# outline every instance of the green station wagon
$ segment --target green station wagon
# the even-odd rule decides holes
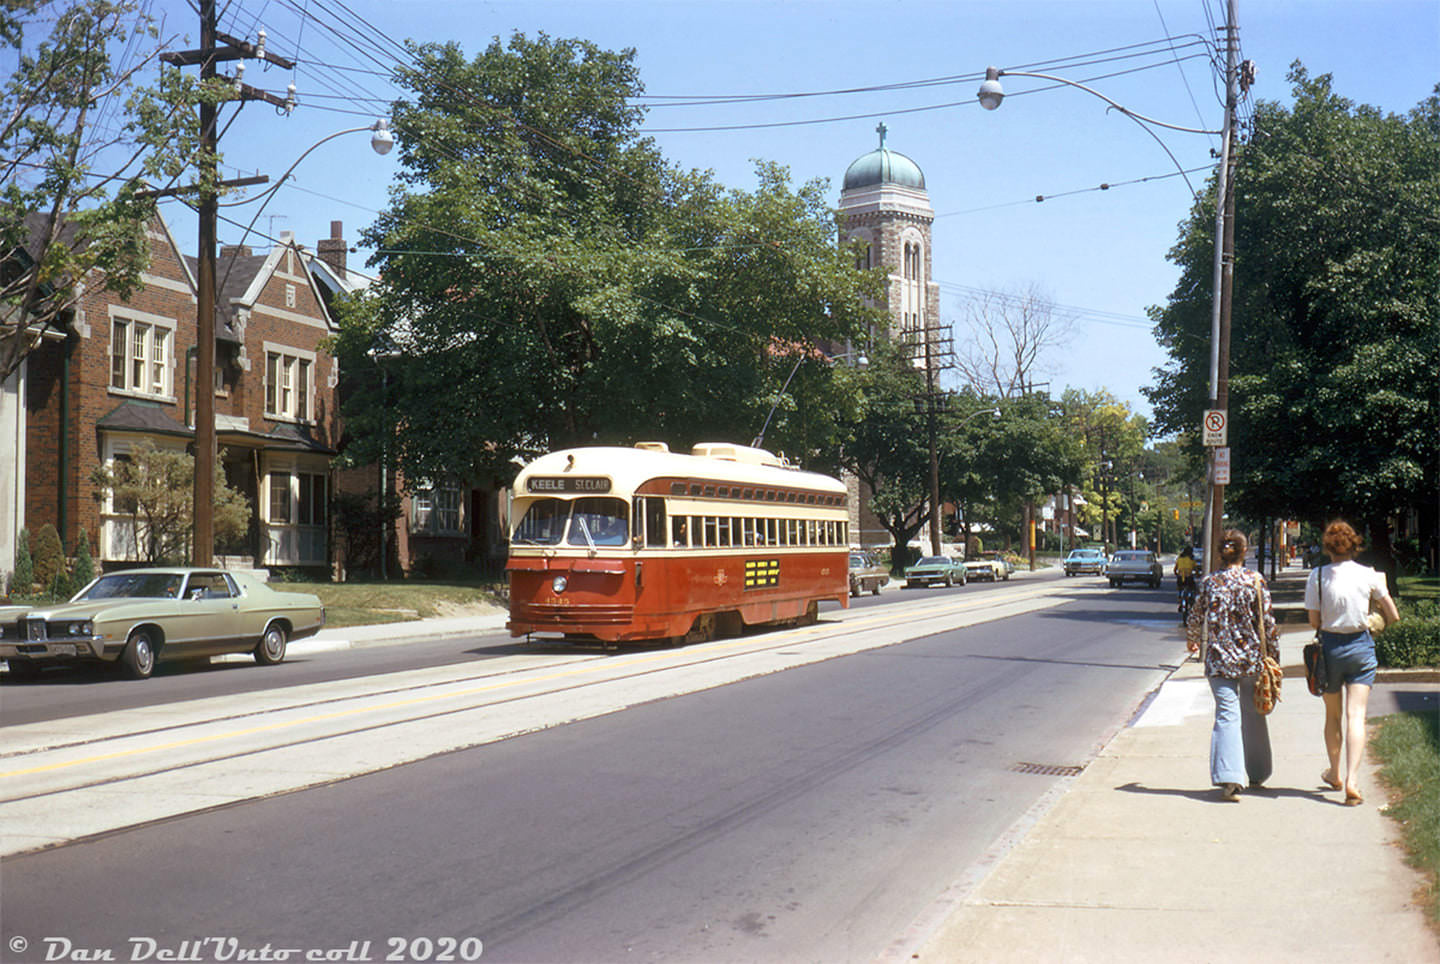
[[[131,679],[148,678],[159,660],[201,658],[228,653],[251,652],[259,664],[277,664],[284,659],[288,640],[311,636],[324,626],[324,609],[317,595],[275,591],[251,574],[209,569],[159,568],[119,571],[99,576],[65,604],[6,612],[0,625],[0,657],[6,660],[11,678],[33,678],[48,666],[87,660],[117,663]]]

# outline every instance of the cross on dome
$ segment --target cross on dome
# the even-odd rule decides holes
[[[884,123],[881,122],[877,125],[876,130],[879,135],[879,146],[882,150],[885,145],[885,138],[888,129]]]

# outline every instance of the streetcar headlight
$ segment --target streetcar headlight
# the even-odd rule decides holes
[[[552,589],[554,593],[559,594],[564,592],[568,584],[567,578],[562,575],[557,575],[552,581]]]

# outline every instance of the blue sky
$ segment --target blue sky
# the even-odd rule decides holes
[[[995,2],[904,0],[729,0],[725,2],[346,0],[350,10],[394,39],[458,42],[469,56],[514,31],[586,38],[607,49],[633,47],[648,96],[673,97],[813,92],[953,77],[955,82],[869,93],[718,105],[653,106],[645,124],[673,163],[711,170],[727,185],[753,188],[752,158],[787,164],[797,181],[828,177],[835,200],[846,165],[875,146],[878,121],[888,126],[888,145],[921,165],[935,211],[933,271],[942,288],[942,317],[962,340],[966,298],[976,289],[1038,287],[1078,317],[1071,341],[1048,359],[1052,387],[1104,388],[1148,414],[1140,389],[1166,358],[1150,336],[1146,307],[1163,303],[1177,277],[1166,257],[1192,201],[1177,168],[1208,168],[1218,137],[1159,131],[1175,162],[1148,134],[1089,94],[1063,87],[1019,96],[1042,82],[1010,77],[1005,104],[995,113],[980,110],[973,97],[986,65],[1065,64],[1049,71],[1079,82],[1149,63],[1153,68],[1094,80],[1090,85],[1134,111],[1180,126],[1219,128],[1223,90],[1205,56],[1164,63],[1203,52],[1225,15],[1220,0],[1018,0]],[[1297,58],[1314,74],[1331,72],[1340,95],[1393,112],[1407,112],[1440,82],[1440,0],[1240,0],[1241,55],[1257,65],[1252,97],[1289,102],[1288,67]],[[306,62],[295,73],[251,66],[245,81],[278,92],[293,80],[302,106],[288,119],[259,104],[244,109],[221,143],[231,169],[277,176],[319,137],[373,119],[363,97],[392,98],[396,90],[371,73],[387,52],[363,53],[316,20],[302,22],[297,10],[317,16],[338,8],[334,0],[247,0],[223,4],[222,31],[248,35],[266,26],[271,51]],[[340,219],[351,242],[384,205],[396,157],[377,158],[356,134],[331,141],[305,160],[256,223],[265,235],[287,230],[312,247]],[[196,36],[196,17],[182,0],[156,0],[168,31]],[[164,210],[183,246],[194,248],[193,218],[172,202]],[[1147,44],[1154,56],[1083,64],[1090,54]],[[238,241],[241,229],[221,224],[221,242]],[[1207,176],[1204,170],[1188,176],[1198,190]],[[228,212],[248,222],[250,207]]]

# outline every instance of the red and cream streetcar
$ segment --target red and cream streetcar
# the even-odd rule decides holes
[[[663,443],[639,443],[635,448],[589,447],[549,453],[526,466],[515,480],[509,562],[511,635],[554,633],[609,642],[670,639],[691,642],[738,634],[745,625],[813,622],[823,599],[848,605],[848,514],[845,485],[834,478],[797,469],[765,450],[726,443],[698,444],[689,455],[670,452]]]

